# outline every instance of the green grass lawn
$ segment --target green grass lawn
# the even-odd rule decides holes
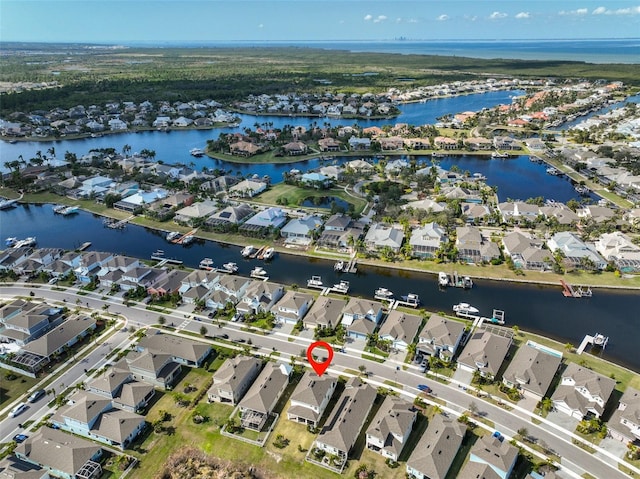
[[[18,399],[37,384],[40,380],[2,369],[0,372],[0,408]],[[17,376],[16,378],[11,380],[7,379],[11,375]]]
[[[272,186],[267,190],[253,199],[266,204],[277,204],[278,199],[286,198],[289,205],[300,205],[304,200],[309,198],[333,196],[353,205],[356,213],[360,214],[367,203],[364,199],[353,197],[344,192],[344,188],[334,188],[327,190],[319,190],[312,188],[304,188],[283,183]]]

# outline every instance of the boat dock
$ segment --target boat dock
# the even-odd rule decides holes
[[[135,215],[132,215],[122,220],[117,221],[112,219],[108,218],[104,220],[103,224],[109,228],[114,229],[123,229],[129,221],[135,217]]]
[[[563,280],[560,280],[563,288],[562,294],[566,297],[581,298],[585,297],[586,298],[592,297],[593,293],[590,287],[583,288],[579,286],[574,288],[573,286],[567,283]]]
[[[576,351],[577,355],[581,355],[589,344],[601,347],[603,350],[606,346],[609,338],[597,332],[594,336],[589,335],[585,335],[585,336],[579,347]]]
[[[151,259],[160,262],[155,267],[163,266],[166,264],[170,264],[179,265],[183,264],[184,261],[171,258],[166,258],[164,255],[164,251],[158,250],[151,255]]]
[[[325,289],[325,285],[323,284],[320,276],[312,276],[312,278],[307,281],[307,286],[308,288],[312,288],[324,290]]]
[[[84,242],[79,248],[76,249],[79,251],[83,251],[90,247],[92,243],[87,241],[88,242]]]
[[[187,238],[192,238],[195,233],[197,232],[197,228],[186,233],[171,241],[172,243],[177,244],[187,244],[188,241]]]
[[[409,307],[416,308],[420,305],[420,300],[418,295],[413,293],[409,293],[408,295],[404,296],[400,299],[395,300],[391,305],[389,309],[397,309],[398,306],[405,306]]]
[[[505,314],[503,310],[494,309],[491,317],[486,317],[470,313],[463,311],[457,311],[456,316],[472,320],[473,322],[472,328],[479,327],[485,322],[493,324],[504,325],[505,323]]]
[[[454,271],[453,275],[447,275],[448,282],[447,286],[455,287],[460,288],[466,289],[470,289],[473,287],[473,283],[472,279],[468,276],[460,276],[457,271]],[[445,286],[442,283],[441,286]]]

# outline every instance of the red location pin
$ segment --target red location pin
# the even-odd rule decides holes
[[[330,344],[326,342],[322,341],[316,341],[309,346],[307,350],[307,358],[309,362],[318,376],[322,376],[329,366],[333,358],[334,354],[333,350]],[[316,347],[320,347],[326,349],[328,353],[328,357],[325,361],[321,362],[315,361],[312,352]]]

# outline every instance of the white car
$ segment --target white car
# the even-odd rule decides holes
[[[16,406],[10,411],[9,416],[13,418],[16,417],[28,408],[27,404],[25,403],[21,403]]]

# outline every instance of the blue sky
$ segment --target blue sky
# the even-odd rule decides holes
[[[108,43],[153,42],[179,43],[183,42],[278,41],[377,40],[390,40],[401,37],[412,40],[629,38],[640,37],[640,1],[592,0],[412,0],[190,0],[178,1],[132,0],[0,0],[0,41],[83,42]]]

